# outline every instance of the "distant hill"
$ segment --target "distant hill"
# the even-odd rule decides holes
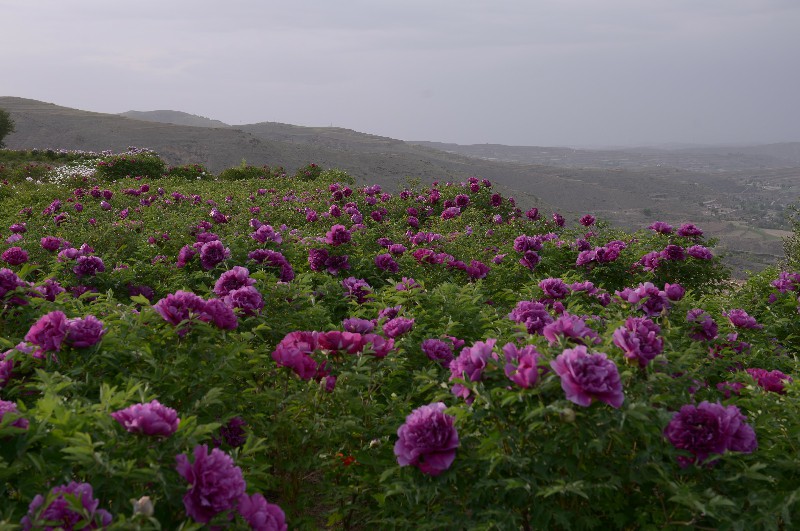
[[[120,114],[122,116],[138,120],[199,127],[226,128],[230,127],[227,123],[196,115],[178,111],[167,110],[145,111],[135,111],[131,110]]]
[[[10,149],[51,148],[122,151],[130,145],[155,149],[169,164],[201,163],[214,172],[242,163],[285,167],[290,172],[311,162],[347,171],[362,183],[375,183],[396,191],[410,177],[427,184],[433,181],[463,180],[470,176],[489,179],[505,194],[514,196],[522,207],[538,206],[548,216],[554,209],[574,219],[588,212],[627,228],[640,228],[659,218],[674,223],[689,221],[714,227],[724,249],[729,249],[735,267],[756,269],[782,255],[780,233],[776,231],[783,208],[800,197],[800,163],[790,167],[797,144],[743,147],[730,153],[700,148],[673,150],[642,149],[629,151],[491,145],[465,146],[427,142],[409,142],[340,128],[299,126],[270,122],[231,126],[222,122],[177,111],[128,112],[118,115],[89,112],[23,98],[0,97],[0,107],[9,111],[16,123],[16,131],[5,139]],[[752,167],[767,163],[756,171]]]

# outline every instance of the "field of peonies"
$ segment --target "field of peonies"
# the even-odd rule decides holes
[[[356,184],[346,173],[310,165],[290,175],[281,168],[241,166],[214,176],[198,165],[169,167],[151,150],[132,148],[127,153],[0,150],[0,500],[2,529],[362,529],[372,526],[389,529],[789,529],[800,526],[800,273],[776,267],[734,284],[702,230],[687,220],[658,221],[634,233],[614,229],[587,213],[578,219],[518,206],[480,178],[423,185],[413,179],[391,191]]]

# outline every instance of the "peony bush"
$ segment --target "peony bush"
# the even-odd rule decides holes
[[[132,148],[125,153],[51,152],[43,166],[40,154],[0,151],[10,162],[0,168],[0,492],[0,523],[5,528],[123,529],[286,528],[511,529],[650,529],[673,528],[790,529],[800,520],[798,357],[800,273],[776,266],[735,285],[701,228],[688,220],[657,221],[632,233],[611,227],[590,213],[540,212],[541,205],[520,205],[486,180],[399,184],[393,190],[356,182],[344,172],[310,165],[295,172],[241,166],[214,176],[198,165],[169,169],[154,152]]]

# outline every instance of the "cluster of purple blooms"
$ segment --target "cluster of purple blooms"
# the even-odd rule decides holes
[[[63,344],[76,348],[86,348],[97,344],[106,332],[102,322],[92,315],[82,318],[67,318],[62,311],[54,311],[41,316],[31,327],[24,337],[25,341],[33,345],[35,349],[32,354],[35,358],[43,358],[46,352],[56,353],[60,351]]]
[[[663,434],[675,448],[690,452],[691,457],[683,455],[678,456],[678,462],[683,468],[692,464],[704,464],[711,455],[723,454],[728,451],[747,453],[753,452],[757,447],[756,435],[752,427],[746,423],[746,418],[735,405],[724,406],[718,403],[710,403],[705,401],[697,406],[685,405],[675,414],[665,429]]]
[[[657,316],[667,312],[671,305],[671,302],[676,302],[681,300],[685,294],[684,288],[678,284],[666,284],[663,290],[658,288],[653,284],[649,282],[645,282],[634,288],[626,288],[620,291],[616,291],[616,295],[622,300],[632,305],[637,309],[649,317]]]
[[[284,512],[278,505],[268,503],[261,493],[246,495],[247,486],[241,470],[229,455],[218,448],[214,448],[209,452],[207,445],[199,445],[194,448],[194,462],[190,461],[187,455],[181,454],[176,457],[178,473],[191,485],[182,499],[188,516],[197,522],[207,524],[220,514],[228,514],[229,520],[235,511],[250,525],[251,529],[283,531],[287,529]]]

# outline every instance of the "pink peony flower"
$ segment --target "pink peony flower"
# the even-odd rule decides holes
[[[174,409],[164,406],[155,399],[150,402],[131,405],[127,408],[111,413],[111,416],[129,432],[152,436],[168,437],[176,431],[180,422],[177,413]]]

